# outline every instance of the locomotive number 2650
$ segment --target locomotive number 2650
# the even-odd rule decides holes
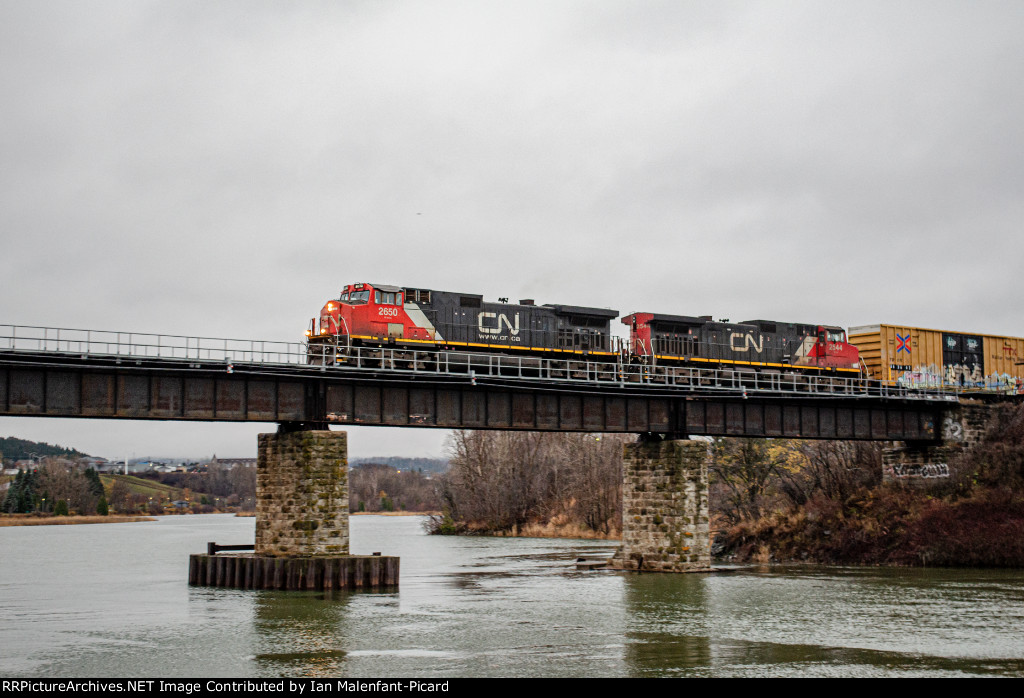
[[[388,308],[382,307],[378,309],[378,316],[398,316],[398,308]]]

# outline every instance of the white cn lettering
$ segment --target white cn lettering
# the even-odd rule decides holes
[[[483,334],[496,335],[501,333],[503,324],[509,331],[512,335],[518,335],[520,329],[519,314],[514,313],[514,326],[505,314],[498,314],[491,312],[483,312],[478,315],[478,331]],[[497,327],[487,327],[483,324],[487,318],[498,318]]]
[[[732,333],[730,336],[730,345],[732,350],[736,352],[747,352],[752,348],[760,354],[763,350],[764,337],[763,336],[756,340],[752,334]],[[741,345],[736,344],[738,337],[741,341]]]

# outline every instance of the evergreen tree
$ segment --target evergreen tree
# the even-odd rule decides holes
[[[54,515],[59,516],[65,516],[69,515],[68,504],[66,500],[59,500],[54,507]]]
[[[16,513],[18,510],[18,506],[21,496],[21,492],[24,487],[24,471],[19,470],[14,480],[11,484],[3,501],[2,507],[3,513]]]
[[[90,467],[85,470],[85,476],[89,483],[89,490],[95,497],[99,498],[104,496],[104,487],[96,470]]]
[[[28,513],[34,511],[38,505],[38,499],[35,491],[36,487],[36,472],[19,471],[14,481],[10,486],[3,502],[2,508],[5,513]]]
[[[97,505],[97,514],[101,516],[107,516],[109,512],[109,508],[105,497],[101,496]]]
[[[25,473],[23,489],[19,494],[17,513],[29,513],[35,510],[38,505],[38,500],[36,492],[36,488],[38,477],[37,473],[33,470]]]

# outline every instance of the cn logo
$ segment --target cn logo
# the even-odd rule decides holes
[[[484,312],[479,314],[478,319],[478,328],[481,334],[497,335],[502,333],[502,325],[508,328],[511,335],[518,335],[520,330],[519,323],[519,313],[514,313],[514,325],[509,320],[505,314],[498,314],[491,312]],[[484,324],[486,319],[493,319],[497,318],[497,327],[488,327]]]
[[[762,336],[756,339],[751,333],[730,333],[730,343],[731,349],[735,352],[746,352],[751,349],[760,354],[763,350],[764,337]]]

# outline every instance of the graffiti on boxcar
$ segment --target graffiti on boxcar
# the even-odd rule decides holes
[[[996,373],[985,376],[984,383],[986,389],[1014,394],[1024,394],[1024,385],[1021,378],[1013,376],[1007,373]]]
[[[959,385],[967,387],[982,387],[985,383],[985,379],[981,366],[977,364],[970,366],[963,364],[950,364],[945,366],[945,382],[950,385]]]
[[[899,366],[894,363],[891,367],[897,384],[903,387],[916,389],[948,387],[977,388],[1014,394],[1024,394],[1024,381],[1005,372],[983,375],[981,367],[976,364],[970,367],[962,364],[939,367],[934,364],[909,366]]]
[[[944,375],[940,368],[932,364],[928,365],[924,365],[914,366],[911,370],[900,373],[897,377],[897,383],[903,387],[914,388],[935,388],[943,386]]]

